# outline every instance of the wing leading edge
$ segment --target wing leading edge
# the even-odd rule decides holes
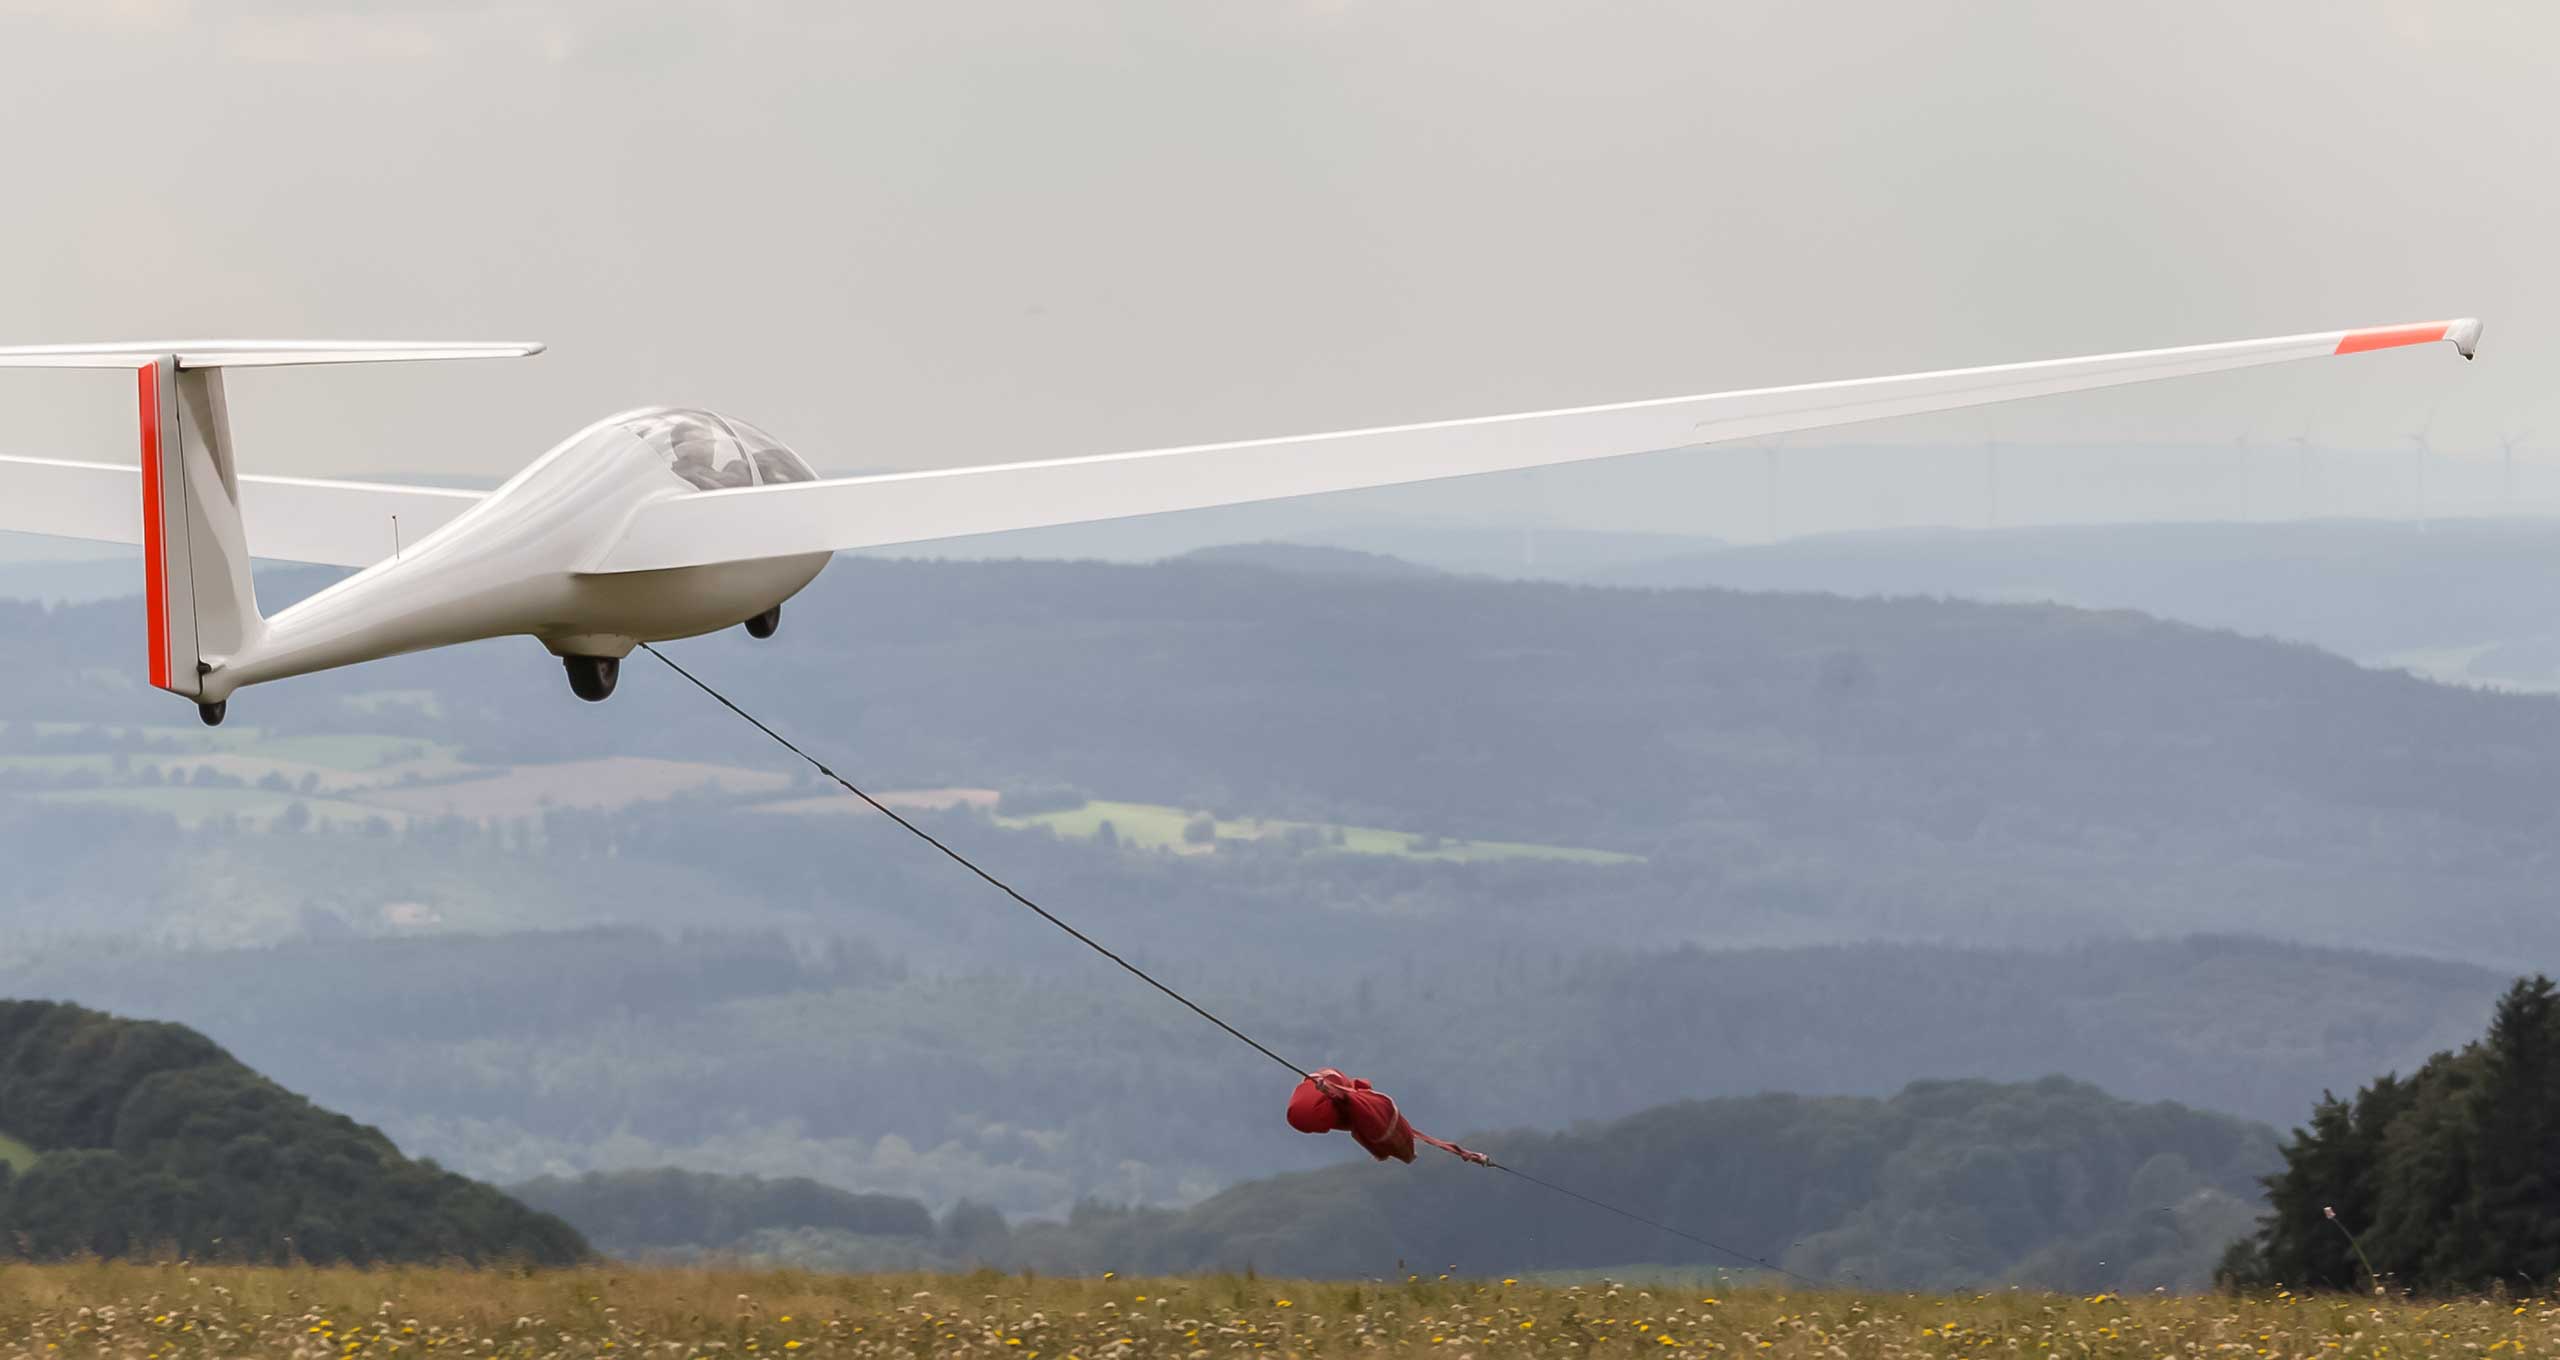
[[[525,357],[543,352],[541,342],[351,341],[305,340],[178,340],[0,347],[0,367],[129,368],[172,354],[181,370]]]
[[[2443,341],[2472,356],[2482,323],[2465,319],[1732,392],[1301,436],[697,493],[645,505],[595,570],[638,571],[898,544],[1299,496],[1619,456],[2318,357]]]

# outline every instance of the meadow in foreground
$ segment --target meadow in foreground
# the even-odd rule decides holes
[[[1282,1282],[1241,1277],[1051,1280],[1001,1276],[827,1276],[802,1273],[606,1267],[525,1275],[457,1269],[289,1269],[88,1263],[0,1267],[0,1355],[15,1356],[486,1356],[1000,1356],[1020,1360],[1232,1355],[1635,1356],[1676,1349],[1774,1357],[2175,1356],[2487,1356],[2560,1350],[2560,1305],[2538,1299],[2420,1302],[2334,1296],[2076,1298],[2020,1292],[1946,1296],[1754,1289],[1715,1293],[1595,1282],[1578,1286],[1422,1278],[1399,1284]]]

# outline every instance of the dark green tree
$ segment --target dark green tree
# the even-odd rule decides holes
[[[2545,1287],[2560,1276],[2560,989],[2540,975],[2517,981],[2499,1001],[2486,1036],[2457,1052],[2437,1054],[2409,1079],[2383,1076],[2348,1102],[2326,1097],[2284,1150],[2285,1168],[2267,1180],[2270,1212],[2252,1241],[2237,1245],[2225,1260],[2221,1278],[2238,1287],[2349,1288],[2363,1283],[2358,1245],[2385,1287],[2422,1292]]]

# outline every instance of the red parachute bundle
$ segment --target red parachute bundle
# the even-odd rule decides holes
[[[1416,1142],[1427,1143],[1475,1164],[1489,1164],[1490,1157],[1419,1132],[1405,1119],[1390,1096],[1373,1088],[1366,1080],[1351,1078],[1337,1070],[1325,1067],[1300,1082],[1288,1104],[1288,1120],[1292,1127],[1304,1133],[1321,1134],[1344,1129],[1377,1160],[1394,1159],[1411,1164],[1416,1158]]]

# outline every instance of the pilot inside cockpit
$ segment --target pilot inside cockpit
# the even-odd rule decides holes
[[[750,424],[707,411],[667,409],[634,416],[623,427],[666,459],[672,472],[699,490],[718,490],[816,480],[814,471],[802,459],[767,433]]]

